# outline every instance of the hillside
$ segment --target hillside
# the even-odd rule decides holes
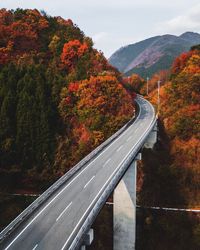
[[[140,42],[123,47],[118,50],[110,57],[109,61],[113,66],[118,68],[122,72],[123,72],[128,76],[134,73],[141,75],[143,77],[151,76],[155,73],[160,70],[165,70],[170,68],[173,61],[179,54],[190,49],[191,46],[195,45],[200,43],[200,34],[191,32],[187,32],[179,36],[169,35],[158,36],[150,38]]]
[[[200,202],[200,188],[199,184],[200,176],[200,157],[199,159],[200,151],[200,126],[199,122],[200,118],[200,106],[199,102],[200,94],[200,50],[194,49],[187,53],[182,54],[174,61],[172,69],[172,78],[170,82],[163,86],[161,90],[161,96],[162,100],[161,105],[161,112],[160,116],[167,134],[170,140],[170,153],[173,160],[173,167],[179,169],[179,178],[181,190],[183,191],[186,204],[190,206],[198,206]]]
[[[162,165],[170,169],[174,176],[178,184],[178,190],[183,198],[181,202],[171,195],[167,198],[172,201],[164,206],[170,205],[171,206],[176,205],[181,206],[198,207],[200,202],[200,189],[199,185],[200,175],[200,160],[199,156],[200,142],[200,125],[199,127],[200,111],[199,101],[200,93],[199,89],[200,83],[200,51],[198,45],[191,50],[178,56],[173,63],[172,69],[171,80],[163,82],[160,91],[160,97],[161,103],[159,116],[161,133],[160,138],[163,144],[160,149],[161,151],[154,160],[158,162],[162,161],[160,168],[162,168]],[[156,80],[156,75],[149,81],[150,87],[150,99],[157,107],[157,85],[154,84]],[[143,90],[141,87],[141,92],[145,92],[145,85]],[[163,153],[167,155],[164,157],[160,157]],[[162,202],[161,196],[158,202]]]
[[[200,114],[200,107],[199,103],[200,93],[200,44],[192,47],[190,51],[180,54],[174,61],[170,70],[171,74],[169,76],[169,72],[163,70],[156,73],[149,79],[148,84],[149,96],[145,96],[157,107],[157,95],[158,97],[157,84],[158,80],[161,80],[160,95],[159,120],[160,132],[159,139],[161,140],[161,144],[158,142],[156,149],[160,153],[154,156],[153,156],[155,152],[148,155],[149,159],[146,163],[146,167],[151,170],[151,165],[150,161],[152,161],[152,168],[157,167],[162,168],[167,166],[176,175],[175,177],[184,198],[184,202],[182,204],[178,203],[178,206],[190,206],[192,207],[199,206],[200,201],[199,188],[200,172],[199,173],[200,165],[199,151],[200,147],[200,128],[199,124]],[[134,74],[124,79],[127,89],[146,95],[146,81],[138,75]],[[169,194],[168,199],[174,201],[166,204],[166,195],[164,198],[165,202],[160,205],[169,206],[176,206],[179,201],[176,199],[172,199],[173,195],[170,191]],[[162,195],[156,200],[160,203],[162,203]],[[149,197],[152,198],[152,195],[146,195],[145,199]],[[149,187],[143,190],[148,193]],[[152,186],[152,179],[148,184]],[[164,174],[162,177],[165,178]]]
[[[174,250],[179,249],[200,249],[200,220],[199,213],[192,213],[147,209],[151,207],[194,208],[199,209],[200,199],[200,122],[200,107],[199,103],[200,97],[200,45],[192,47],[189,52],[183,53],[176,58],[173,63],[170,72],[162,71],[155,73],[149,80],[149,96],[147,97],[157,108],[157,82],[161,79],[159,116],[158,125],[158,140],[153,150],[149,149],[144,149],[142,153],[142,161],[137,173],[137,204],[142,207],[137,212],[137,225],[138,235],[136,244],[138,249],[147,250],[159,249],[166,250],[170,249]],[[146,96],[146,81],[134,73],[133,75],[125,80],[128,88],[140,93]]]
[[[22,188],[43,190],[68,170],[93,149],[117,130],[132,117],[134,110],[134,104],[132,98],[123,86],[117,70],[112,67],[101,53],[94,49],[92,40],[88,37],[70,20],[65,20],[60,17],[52,17],[43,12],[29,9],[25,10],[19,9],[10,11],[5,9],[0,9],[0,127],[0,185],[1,191],[10,191]]]

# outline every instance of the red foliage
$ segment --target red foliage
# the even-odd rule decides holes
[[[77,83],[70,83],[68,87],[68,91],[71,92],[77,92],[79,88],[79,84]]]
[[[7,25],[11,24],[13,20],[13,16],[11,11],[7,11],[7,10],[3,8],[4,9],[0,9],[0,25]]]
[[[89,142],[90,138],[90,134],[88,130],[86,129],[85,125],[81,124],[77,127],[73,130],[73,131],[76,136],[79,143],[85,143]]]
[[[68,106],[71,102],[71,97],[69,96],[68,95],[65,99],[65,102]]]
[[[191,56],[194,52],[192,51],[188,52],[186,52],[181,54],[180,56],[176,58],[172,66],[172,74],[178,74],[186,65],[186,63]]]
[[[14,59],[17,55],[21,55],[27,52],[32,51],[38,51],[40,45],[39,38],[40,32],[48,27],[48,21],[36,10],[27,10],[15,12],[7,11],[5,9],[1,9],[0,12],[0,53],[0,63],[5,63],[10,60]]]
[[[61,60],[63,64],[68,68],[66,69],[73,69],[75,65],[76,64],[78,59],[81,57],[87,52],[88,48],[87,44],[86,43],[80,44],[82,43],[78,40],[73,40],[66,43],[64,44],[63,51],[61,55]]]

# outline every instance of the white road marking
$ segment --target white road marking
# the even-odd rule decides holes
[[[118,152],[122,149],[123,145],[122,145],[117,149],[117,153]]]
[[[110,158],[104,163],[103,168],[108,164],[108,163],[111,159]]]
[[[35,250],[37,248],[38,244],[36,244],[34,248],[31,250]]]
[[[104,153],[117,141],[124,135],[124,132],[126,132],[126,134],[131,127],[131,126],[126,130],[117,138],[107,147],[96,157],[92,160],[90,164],[81,171],[78,175],[74,177],[74,179],[65,186],[50,202],[37,214],[23,230],[17,235],[14,239],[4,250],[6,250],[10,248],[10,247],[20,236],[33,222],[34,221],[40,216],[40,215],[53,201],[69,186],[86,170],[87,170],[88,167]],[[139,113],[134,123],[137,123],[140,118],[141,113],[141,109],[139,109]]]
[[[30,225],[31,223],[32,225],[32,222],[36,220],[40,215],[54,200],[70,185],[72,184],[70,183],[73,183],[76,178],[78,178],[79,175],[87,169],[88,168],[86,168],[82,170],[73,180],[60,191],[47,205],[35,216],[23,230],[17,235],[14,239],[5,249],[6,250],[10,248],[10,247],[19,237]]]
[[[132,137],[131,135],[126,141],[128,142],[129,141],[133,138]]]
[[[77,228],[80,224],[82,220],[89,210],[93,204],[93,203],[98,196],[107,184],[115,174],[121,166],[121,165],[133,149],[132,147],[131,149],[128,153],[120,163],[113,173],[112,174],[108,179],[101,189],[100,190],[96,196],[90,204],[89,206],[75,227],[71,234],[66,241],[61,250],[64,250],[69,241],[76,230]],[[143,133],[141,137],[142,139],[143,137],[149,128],[152,122],[152,120],[150,124],[148,127]],[[134,145],[135,148],[137,144],[138,145],[141,139]]]
[[[94,175],[86,184],[84,187],[85,189],[89,184],[95,177]]]
[[[121,165],[133,149],[133,147],[132,147],[130,151],[128,153],[120,163],[118,166],[106,182],[95,197],[85,212],[82,216],[81,218],[75,227],[71,234],[66,241],[61,250],[64,250],[66,246],[70,240],[72,236],[77,229],[85,215],[87,214],[93,204],[93,203],[98,196],[107,184],[115,174],[121,166]],[[151,125],[151,124],[153,121],[153,119],[150,123],[150,124],[143,133],[141,137],[142,139],[143,137],[148,130]],[[141,138],[134,146],[135,148],[138,145],[141,140]],[[153,108],[151,105],[151,107],[153,111],[154,114],[154,112]]]
[[[65,213],[70,206],[71,206],[72,202],[70,202],[70,203],[63,211],[56,220],[57,222],[59,220],[61,216]]]

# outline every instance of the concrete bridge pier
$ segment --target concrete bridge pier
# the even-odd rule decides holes
[[[113,242],[114,246],[114,250],[135,250],[136,226],[136,184],[137,164],[137,160],[141,160],[141,154],[140,152],[128,169],[116,188],[115,188],[113,200],[114,204],[113,219],[113,234],[114,240]]]
[[[81,250],[86,250],[86,246],[92,245],[91,244],[94,238],[94,233],[93,229],[91,229],[87,232],[88,233],[84,235],[84,239],[83,244],[80,249]]]
[[[158,129],[157,122],[156,122],[153,128],[153,129],[149,135],[144,145],[145,148],[148,148],[153,149],[154,146],[157,141],[157,133]]]

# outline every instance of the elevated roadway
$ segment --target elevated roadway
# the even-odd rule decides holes
[[[100,208],[96,210],[94,209],[103,195],[105,190],[107,190],[107,194],[105,198],[111,193],[119,180],[128,167],[130,160],[130,154],[133,159],[144,143],[152,128],[152,126],[155,121],[155,114],[154,109],[149,102],[138,96],[137,101],[139,108],[139,113],[135,121],[121,134],[98,154],[79,171],[78,171],[63,185],[59,188],[24,220],[20,224],[16,229],[7,236],[0,245],[0,249],[11,250],[56,250],[73,249],[79,245],[77,236],[81,234],[82,229],[84,233],[83,227],[88,217],[91,216],[91,212],[96,213]],[[114,181],[111,187],[109,186],[113,179]],[[102,207],[102,202],[97,206]],[[116,175],[120,172],[119,176]]]

